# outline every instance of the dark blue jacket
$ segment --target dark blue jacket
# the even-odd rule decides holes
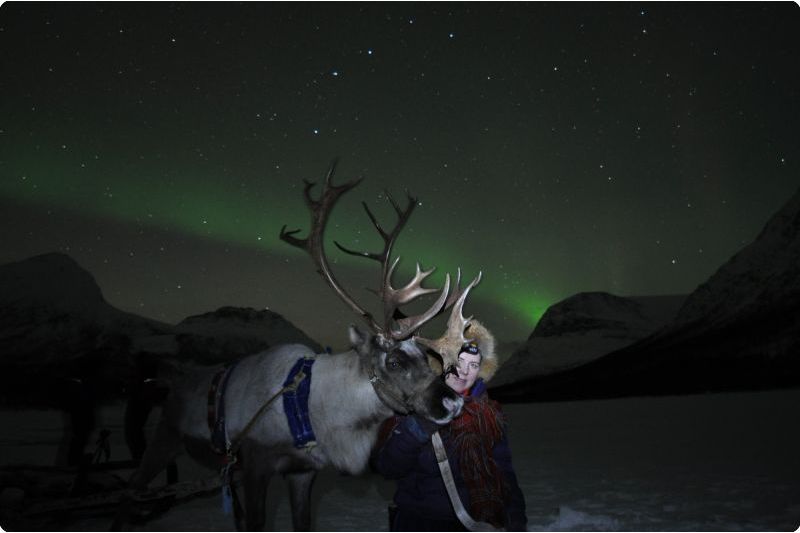
[[[397,479],[398,485],[394,500],[399,512],[392,527],[394,531],[404,530],[429,531],[442,530],[463,530],[454,512],[438,467],[430,437],[437,428],[435,424],[414,415],[400,417],[389,438],[377,449],[373,459],[373,467],[387,479]],[[525,502],[514,471],[507,437],[505,433],[493,450],[493,456],[499,470],[505,477],[509,492],[506,508],[506,529],[513,531],[526,530]],[[456,454],[449,441],[447,432],[441,433],[459,494],[465,508],[469,510],[469,495],[461,474]],[[480,380],[472,387],[471,396],[478,396],[485,391],[485,384]]]

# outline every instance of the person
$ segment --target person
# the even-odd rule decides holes
[[[372,461],[373,467],[386,478],[398,480],[390,526],[391,531],[466,531],[454,511],[442,479],[431,441],[431,435],[438,430],[442,438],[461,501],[472,518],[511,531],[526,530],[525,502],[513,468],[505,421],[499,404],[488,397],[486,383],[496,371],[497,365],[493,337],[478,321],[472,321],[467,337],[472,340],[457,349],[457,360],[443,362],[445,383],[464,397],[464,406],[460,415],[449,424],[442,426],[414,414],[390,418],[382,425]]]

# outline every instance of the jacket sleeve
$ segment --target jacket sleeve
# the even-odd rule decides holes
[[[493,457],[497,466],[504,475],[509,490],[508,499],[506,503],[507,525],[508,531],[525,531],[527,526],[527,520],[524,496],[518,484],[517,478],[513,468],[510,448],[507,435],[505,432],[502,438],[493,449]]]
[[[414,467],[424,446],[429,442],[432,434],[439,427],[427,420],[411,415],[401,417],[384,444],[380,445],[373,456],[372,464],[377,471],[388,479],[399,479],[408,474]]]

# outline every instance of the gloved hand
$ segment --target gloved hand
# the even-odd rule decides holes
[[[406,416],[402,423],[403,428],[415,437],[419,442],[423,443],[429,441],[432,434],[439,430],[442,426],[424,417],[414,414]]]

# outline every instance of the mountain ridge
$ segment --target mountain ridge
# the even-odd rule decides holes
[[[503,401],[559,400],[639,395],[690,393],[725,390],[745,390],[800,386],[800,188],[770,219],[756,238],[719,267],[715,273],[688,296],[672,321],[651,335],[581,366],[546,376],[534,377],[492,387],[492,394]]]
[[[117,309],[106,301],[99,286],[92,275],[68,255],[54,251],[0,266],[0,404],[57,402],[60,389],[70,380],[90,380],[101,398],[121,397],[131,379],[135,379],[140,358],[173,358],[196,364],[219,364],[252,354],[279,343],[294,342],[306,344],[320,353],[320,345],[275,312],[230,306],[187,318],[175,326]]]

